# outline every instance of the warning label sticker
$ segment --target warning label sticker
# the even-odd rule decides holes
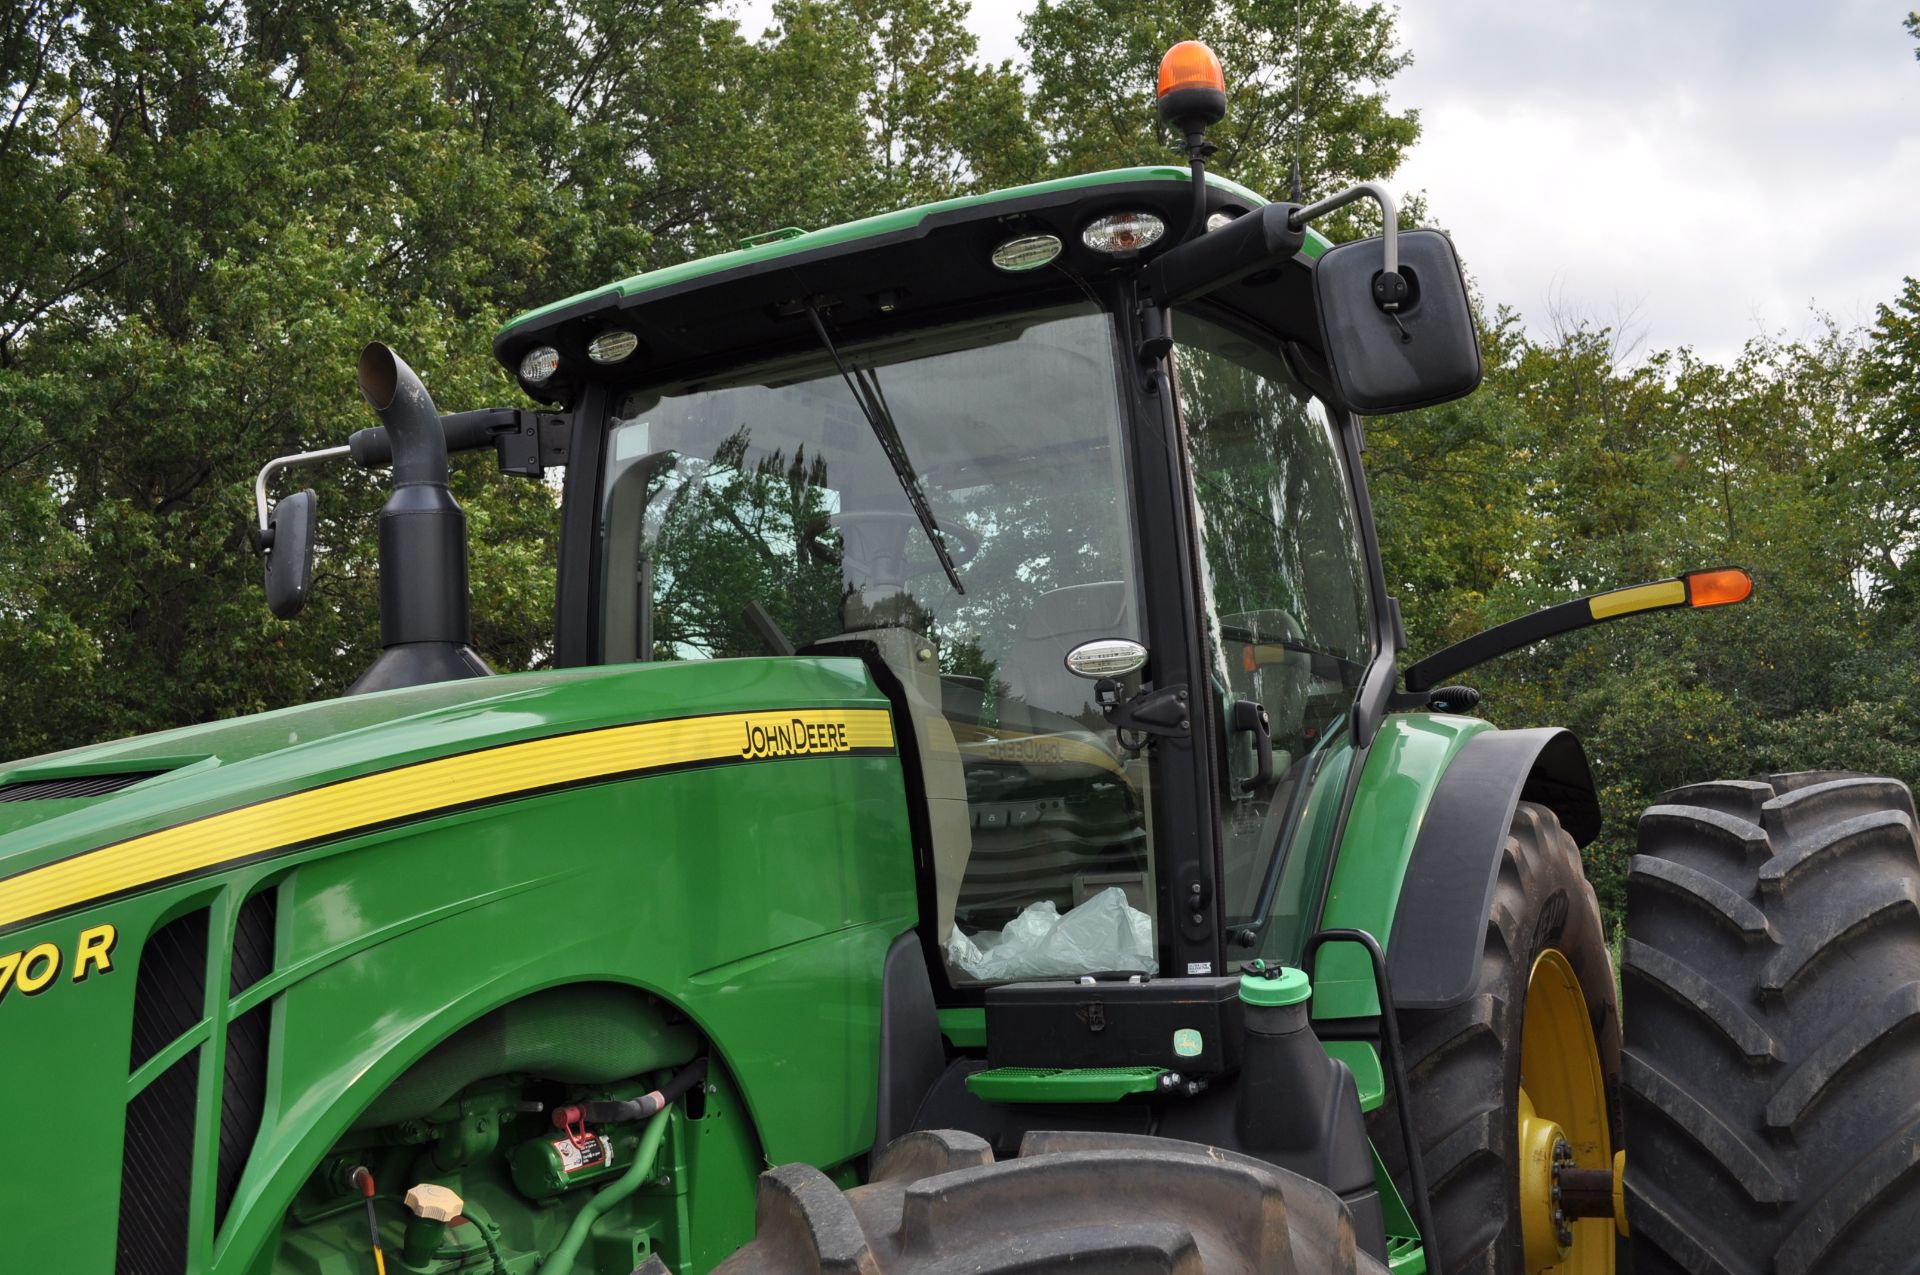
[[[613,1146],[610,1139],[597,1135],[591,1135],[578,1142],[569,1137],[555,1139],[552,1143],[562,1169],[569,1174],[592,1168],[610,1167],[613,1161]]]

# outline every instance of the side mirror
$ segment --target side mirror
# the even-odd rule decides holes
[[[1397,310],[1387,310],[1376,298],[1376,285],[1384,273],[1384,243],[1379,237],[1345,243],[1327,250],[1315,264],[1314,287],[1322,340],[1339,396],[1347,407],[1359,415],[1380,415],[1446,402],[1468,394],[1480,384],[1482,369],[1476,331],[1461,270],[1450,239],[1435,230],[1414,230],[1398,233],[1399,273],[1406,282]]]
[[[289,621],[298,614],[306,602],[311,584],[314,549],[314,527],[317,505],[314,490],[308,489],[289,494],[276,503],[269,518],[264,542],[265,572],[264,586],[269,610],[278,618]]]

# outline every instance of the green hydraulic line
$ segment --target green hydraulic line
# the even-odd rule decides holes
[[[569,1275],[579,1251],[585,1242],[591,1227],[608,1209],[623,1201],[648,1179],[673,1110],[669,1107],[658,1114],[646,1127],[637,1148],[633,1165],[624,1175],[592,1196],[576,1216],[562,1239],[538,1270],[537,1275]]]

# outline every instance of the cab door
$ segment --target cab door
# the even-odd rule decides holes
[[[1331,821],[1315,817],[1337,802],[1354,750],[1355,704],[1379,648],[1358,493],[1331,413],[1293,375],[1274,345],[1200,312],[1177,315],[1173,380],[1186,450],[1198,564],[1196,590],[1220,812],[1220,886],[1231,959],[1250,958],[1266,933],[1295,934],[1315,899],[1299,897],[1310,874],[1280,871],[1289,857],[1319,854]],[[1258,720],[1266,722],[1265,748],[1258,736]]]

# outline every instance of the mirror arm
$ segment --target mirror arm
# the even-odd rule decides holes
[[[349,455],[351,448],[345,445],[281,456],[268,461],[258,472],[254,486],[254,493],[258,526],[255,534],[256,548],[266,549],[269,532],[269,504],[267,492],[268,482],[272,475],[283,469],[320,463]]]
[[[1743,602],[1751,595],[1752,577],[1742,568],[1726,567],[1694,571],[1672,578],[1595,594],[1541,609],[1482,631],[1441,649],[1406,667],[1403,680],[1409,693],[1424,694],[1444,680],[1500,656],[1571,631],[1641,613],[1682,608],[1700,609]]]
[[[538,478],[547,462],[564,465],[567,416],[505,407],[449,414],[440,418],[449,454],[491,446],[499,452],[501,472]],[[281,469],[320,463],[349,456],[362,468],[379,468],[392,464],[391,442],[383,425],[354,431],[348,444],[278,457],[267,462],[256,475],[254,490],[257,520],[256,543],[266,536],[269,524],[268,481]]]
[[[1313,220],[1365,198],[1371,198],[1380,205],[1383,216],[1384,273],[1397,275],[1399,263],[1397,236],[1398,207],[1395,197],[1381,183],[1363,182],[1336,194],[1297,209],[1289,218],[1289,228],[1302,229]]]

